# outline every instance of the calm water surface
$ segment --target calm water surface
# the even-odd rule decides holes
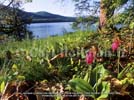
[[[28,25],[28,29],[34,33],[32,34],[36,37],[34,38],[44,38],[50,36],[59,35],[63,35],[65,33],[69,32],[73,32],[74,30],[72,28],[72,22],[58,22],[54,23],[35,23]]]

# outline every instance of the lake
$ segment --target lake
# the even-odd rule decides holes
[[[69,32],[73,32],[74,30],[72,28],[72,23],[74,22],[57,22],[55,23],[33,23],[29,25],[27,25],[28,29],[33,32],[33,36],[35,36],[35,38],[44,38],[49,36],[62,35],[65,33]]]

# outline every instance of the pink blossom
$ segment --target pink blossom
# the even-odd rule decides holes
[[[119,42],[113,42],[112,45],[112,50],[113,52],[117,50],[119,46]]]
[[[94,60],[94,56],[93,52],[89,51],[86,55],[86,63],[88,64],[92,64]]]

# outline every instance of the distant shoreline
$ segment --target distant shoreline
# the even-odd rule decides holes
[[[47,23],[60,22],[75,22],[76,20],[76,18],[72,19],[71,20],[69,19],[33,19],[32,18],[31,23]]]
[[[34,23],[54,23],[57,22],[55,23],[66,22],[76,22],[74,21],[38,21],[36,22],[34,21],[29,24]]]

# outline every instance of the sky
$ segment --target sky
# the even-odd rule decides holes
[[[74,3],[73,4],[72,0],[66,0],[66,2],[62,2],[59,0],[34,0],[30,3],[27,3],[22,6],[23,7],[25,11],[31,12],[46,11],[51,13],[56,14],[67,16],[75,16],[75,11],[74,13],[75,8]]]

